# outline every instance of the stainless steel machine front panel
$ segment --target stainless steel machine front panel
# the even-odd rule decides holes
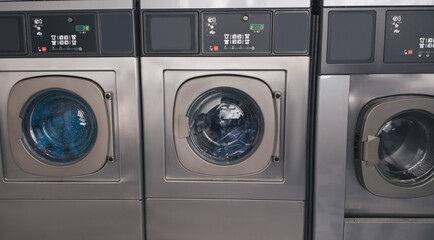
[[[239,0],[235,1],[227,0],[216,1],[212,0],[188,0],[184,1],[178,0],[141,0],[140,5],[142,9],[175,9],[179,8],[184,9],[202,9],[225,8],[297,8],[310,7],[310,0]]]
[[[348,117],[348,136],[346,176],[345,203],[345,212],[347,216],[386,217],[413,217],[434,216],[434,195],[423,197],[402,199],[379,197],[374,195],[364,188],[359,182],[356,176],[354,165],[354,138],[357,119],[362,108],[365,104],[374,99],[387,96],[400,95],[417,95],[434,96],[434,74],[372,74],[370,75],[351,75],[349,94]]]
[[[415,6],[417,5],[422,6],[426,6],[433,5],[434,1],[432,0],[324,0],[323,2],[323,6]]]
[[[93,240],[97,239],[106,240],[139,240],[144,239],[143,226],[143,210],[141,201],[71,201],[67,200],[55,201],[23,200],[0,200],[0,239],[11,240],[36,239],[55,240],[55,239],[70,240]]]
[[[142,89],[144,120],[145,172],[146,198],[224,198],[247,199],[265,199],[304,200],[305,196],[307,113],[307,105],[309,70],[309,57],[239,57],[235,58],[221,57],[142,57]],[[165,106],[164,95],[164,80],[165,72],[170,71],[188,72],[191,76],[201,76],[202,72],[217,74],[233,73],[238,71],[256,77],[255,72],[261,73],[269,71],[272,73],[282,71],[286,72],[285,130],[284,134],[285,140],[284,157],[281,161],[284,165],[283,181],[275,182],[268,182],[254,181],[246,182],[222,179],[218,180],[211,179],[206,181],[200,180],[189,181],[181,180],[166,180],[167,171],[165,163],[168,156],[165,152],[168,147],[165,141],[165,120],[164,110]],[[176,156],[175,152],[170,156]]]
[[[131,58],[45,58],[43,59],[0,59],[0,73],[2,85],[0,91],[2,98],[0,102],[1,124],[1,136],[2,140],[0,172],[1,179],[0,184],[1,199],[142,199],[142,182],[141,163],[142,159],[141,140],[141,119],[139,103],[139,87],[137,66],[139,59]],[[114,117],[114,140],[116,160],[112,165],[106,165],[101,172],[92,175],[69,178],[56,178],[51,180],[46,177],[30,176],[18,168],[15,164],[8,147],[7,114],[7,98],[11,87],[19,80],[39,76],[48,76],[50,75],[59,75],[79,77],[94,80],[104,88],[112,90],[115,102],[114,113],[118,113]]]
[[[221,200],[209,199],[205,200],[189,199],[150,199],[146,201],[147,227],[147,239],[154,239],[177,240],[200,240],[207,239],[211,240],[232,239],[249,239],[253,240],[274,239],[281,239],[302,240],[304,233],[304,202],[298,201],[260,201],[238,200]]]
[[[5,11],[40,11],[63,10],[83,10],[96,9],[100,10],[117,9],[134,9],[134,0],[63,0],[65,1],[57,0],[50,0],[48,1],[22,1],[0,2],[0,12]]]
[[[338,240],[343,239],[342,235],[344,224],[345,180],[347,135],[347,117],[350,76],[320,76],[318,86],[319,95],[317,99],[317,107],[315,151],[315,181],[314,230],[313,235],[315,240]]]
[[[410,219],[372,219],[368,218],[364,219],[360,219],[346,218],[345,223],[344,240],[382,240],[386,239],[401,240],[416,239],[420,240],[431,239],[434,234],[434,219],[430,218]]]
[[[387,217],[388,222],[414,217],[432,217],[434,213],[433,196],[417,198],[401,199],[378,197],[367,191],[359,182],[356,176],[353,152],[356,121],[363,106],[369,101],[380,97],[406,94],[433,95],[434,84],[432,80],[434,76],[430,74],[365,74],[361,75],[324,75],[319,78],[319,88],[317,120],[316,146],[315,201],[314,240],[336,240],[343,239],[344,223],[344,217]],[[345,225],[346,239],[396,239],[380,233],[381,238],[369,238],[377,235],[365,235],[361,228],[356,230],[352,231],[353,226],[348,227],[347,221]],[[393,236],[397,236],[411,225],[403,224],[399,225],[388,223],[384,223],[388,226],[395,227],[403,227],[402,231],[396,230],[383,232],[392,232]],[[427,233],[432,229],[432,222],[430,227],[423,227]],[[352,223],[355,229],[359,226]],[[418,229],[417,223],[412,224]],[[428,238],[415,238],[419,239],[430,239]],[[407,230],[411,231],[412,227]]]

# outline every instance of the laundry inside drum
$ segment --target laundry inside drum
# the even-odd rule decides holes
[[[62,89],[49,89],[36,94],[28,101],[23,110],[22,125],[24,136],[24,141],[28,150],[40,160],[53,165],[66,165],[75,163],[85,157],[92,149],[96,140],[97,132],[97,124],[95,115],[88,103],[81,97],[73,92]]]
[[[229,165],[238,163],[248,158],[256,149],[261,141],[264,129],[263,116],[256,102],[244,92],[233,88],[217,88],[206,92],[196,99],[188,111],[187,115],[189,119],[189,132],[188,141],[191,147],[200,157],[209,162],[221,165]]]

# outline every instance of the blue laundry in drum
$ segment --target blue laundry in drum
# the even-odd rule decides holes
[[[27,146],[39,159],[51,164],[63,165],[75,163],[80,160],[88,154],[92,148],[95,142],[97,134],[97,125],[94,113],[85,100],[75,93],[66,90],[56,89],[51,89],[39,93],[30,100],[24,109],[23,124],[24,139]]]
[[[242,161],[250,155],[259,144],[262,136],[263,126],[262,116],[255,102],[245,94],[238,90],[225,88],[220,88],[208,92],[198,98],[189,110],[190,128],[190,134],[188,140],[193,149],[202,157],[206,160],[218,164],[234,164]]]

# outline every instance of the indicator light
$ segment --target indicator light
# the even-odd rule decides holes
[[[90,30],[90,26],[88,25],[76,25],[76,31],[88,31]]]
[[[250,24],[250,30],[264,30],[264,24]]]

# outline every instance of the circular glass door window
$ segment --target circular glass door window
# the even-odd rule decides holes
[[[231,88],[217,88],[206,92],[197,98],[188,110],[187,115],[189,119],[189,135],[187,140],[194,152],[203,159],[214,164],[225,165],[229,165],[238,163],[249,157],[260,144],[264,128],[263,117],[259,108],[254,100],[242,91]]]
[[[384,178],[393,184],[400,186],[411,186],[420,184],[431,178],[434,173],[434,116],[426,111],[415,110],[400,113],[391,118],[383,124],[377,134],[380,139],[379,154],[379,163],[376,167]]]
[[[86,101],[78,95],[70,91],[61,89],[50,89],[38,93],[29,100],[22,111],[22,126],[26,147],[40,160],[53,165],[66,165],[75,163],[82,159],[90,152],[94,145],[97,134],[97,122],[93,111]]]

